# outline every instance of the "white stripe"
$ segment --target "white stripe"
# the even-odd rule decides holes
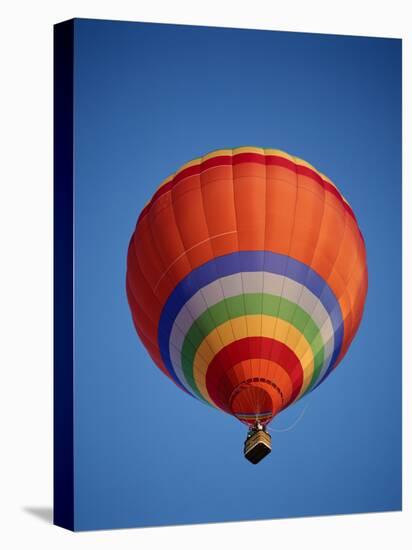
[[[303,285],[285,276],[266,272],[244,272],[234,274],[215,280],[201,289],[187,301],[178,314],[173,325],[169,342],[169,349],[172,363],[177,376],[184,386],[189,390],[189,386],[184,376],[181,361],[180,353],[186,336],[195,319],[199,318],[206,310],[224,299],[246,293],[263,293],[282,297],[298,305],[307,313],[318,327],[324,344],[324,361],[319,378],[326,372],[334,349],[334,331],[329,315],[319,298]]]
[[[313,389],[321,384],[322,381],[326,373],[331,361],[334,350],[334,344],[333,337],[330,337],[330,342],[326,342],[331,345],[331,351],[329,357],[327,358],[325,353],[324,363],[320,372],[317,380],[313,388]]]

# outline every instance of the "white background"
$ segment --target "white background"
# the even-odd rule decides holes
[[[410,153],[411,149],[411,20],[407,1],[298,1],[294,0],[250,1],[128,1],[124,0],[40,1],[2,3],[0,23],[0,135],[1,139],[0,172],[0,240],[1,246],[0,295],[0,543],[6,550],[33,548],[141,548],[221,548],[234,546],[249,549],[261,544],[273,548],[282,546],[327,549],[388,548],[395,549],[412,548],[406,538],[412,534],[411,493],[411,343],[411,292],[405,281],[411,281],[411,227],[410,214],[412,206]],[[404,290],[404,425],[404,512],[393,513],[180,527],[73,533],[50,525],[52,497],[52,24],[75,16],[80,17],[273,29],[343,34],[402,37],[404,56],[404,150],[410,156],[404,159]],[[382,320],[390,323],[390,316]]]

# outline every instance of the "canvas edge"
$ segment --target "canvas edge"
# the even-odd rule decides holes
[[[73,392],[74,388],[73,321],[74,314],[73,309],[73,198],[73,121],[74,47],[74,21],[70,20],[54,25],[53,63],[54,77],[54,144],[53,148],[54,160],[53,174],[54,184],[53,207],[54,211],[53,230],[53,245],[54,261],[53,280],[54,315],[53,326],[54,330],[53,341],[54,345],[53,358],[53,417],[53,461],[54,465],[53,480],[53,524],[73,531],[75,527],[74,514],[74,425]]]

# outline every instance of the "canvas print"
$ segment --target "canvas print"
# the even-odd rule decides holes
[[[389,39],[128,22],[76,19],[55,25],[55,334],[54,523],[72,530],[84,530],[265,519],[401,510],[401,40]]]

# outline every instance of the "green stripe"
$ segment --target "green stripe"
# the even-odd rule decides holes
[[[222,324],[232,319],[247,315],[266,315],[276,317],[288,322],[301,332],[311,346],[314,358],[314,370],[308,390],[312,387],[318,377],[324,361],[324,347],[321,335],[318,327],[307,313],[296,304],[284,298],[268,294],[254,293],[256,294],[244,294],[227,298],[207,309],[200,317],[196,319],[187,333],[183,344],[181,357],[184,376],[187,382],[200,398],[204,399],[194,379],[193,366],[194,358],[199,347],[208,334]]]

